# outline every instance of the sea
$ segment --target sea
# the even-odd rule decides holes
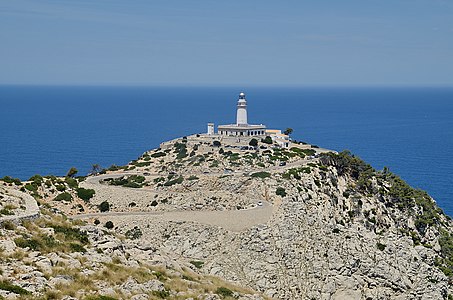
[[[35,174],[50,175],[64,175],[72,166],[76,167],[81,175],[87,174],[94,163],[106,167],[113,164],[122,165],[136,158],[149,149],[159,147],[160,142],[187,135],[206,132],[208,122],[213,122],[217,125],[235,123],[237,95],[243,91],[247,97],[249,123],[264,124],[270,128],[281,129],[292,128],[294,139],[339,151],[347,149],[372,165],[375,169],[382,169],[385,165],[413,186],[427,191],[448,215],[453,216],[453,87],[243,87],[239,86],[207,87],[41,86],[2,86],[0,88],[0,178],[6,175],[26,179]]]

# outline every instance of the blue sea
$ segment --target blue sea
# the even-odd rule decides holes
[[[266,124],[270,128],[294,128],[293,138],[338,151],[348,149],[368,162],[378,170],[386,166],[414,186],[426,190],[434,197],[447,214],[453,216],[453,88],[348,88],[326,87],[320,88],[256,87],[61,87],[39,86],[0,86],[0,177],[7,175],[26,179],[35,174],[49,174],[64,175],[70,167],[75,166],[81,175],[88,173],[91,165],[96,163],[108,168],[111,164],[123,165],[142,154],[146,150],[158,147],[160,142],[177,137],[206,131],[206,123],[211,122],[218,124],[235,122],[237,95],[243,90],[247,94],[249,122]]]

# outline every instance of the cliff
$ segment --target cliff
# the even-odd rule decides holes
[[[213,299],[233,296],[242,297],[267,297],[279,299],[450,299],[453,249],[451,220],[437,206],[434,200],[426,193],[412,188],[387,169],[378,171],[348,152],[337,153],[305,144],[292,144],[289,149],[276,148],[262,140],[254,147],[251,138],[235,139],[192,136],[163,143],[159,149],[149,151],[126,166],[114,166],[99,174],[75,180],[44,178],[41,182],[30,181],[36,188],[23,190],[35,195],[42,207],[48,207],[58,215],[63,212],[72,218],[88,222],[76,221],[78,228],[89,236],[88,254],[80,265],[91,264],[94,253],[105,252],[122,267],[143,267],[153,274],[157,270],[151,268],[158,262],[177,281],[184,281],[184,276],[197,277],[196,282],[213,282],[213,278],[222,278],[230,282],[228,290],[236,291],[235,296],[216,293],[215,283],[208,291],[196,290],[190,295],[200,294],[200,299]],[[119,289],[125,282],[110,283],[112,297],[128,299],[135,296]],[[164,298],[186,299],[190,293],[186,289],[179,296],[174,286],[166,285]],[[104,292],[95,278],[91,293],[100,295]],[[99,240],[106,240],[105,236],[116,236],[109,241],[107,251]],[[85,197],[83,191],[95,191],[94,197]],[[14,274],[3,276],[12,283],[15,279]],[[159,280],[151,274],[146,280]],[[157,297],[152,291],[145,297]],[[63,192],[71,196],[59,197]],[[236,286],[258,291],[243,290]],[[112,227],[110,232],[102,226]],[[27,288],[26,279],[21,286]]]

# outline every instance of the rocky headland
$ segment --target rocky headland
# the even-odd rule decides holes
[[[127,165],[98,170],[88,177],[77,177],[74,169],[65,177],[35,175],[26,183],[7,176],[0,185],[1,216],[0,243],[1,253],[0,298],[15,299],[312,299],[452,299],[453,251],[452,223],[427,193],[414,189],[386,168],[379,172],[349,152],[338,153],[303,143],[291,143],[287,149],[278,148],[267,140],[194,135],[162,143],[158,149],[148,151]]]

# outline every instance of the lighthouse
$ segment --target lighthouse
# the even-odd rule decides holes
[[[237,120],[236,125],[239,126],[246,126],[248,125],[247,118],[247,103],[245,97],[245,95],[242,91],[239,95],[239,99],[237,105]]]
[[[266,126],[262,124],[256,125],[248,124],[247,111],[247,104],[245,94],[241,91],[237,104],[237,113],[236,124],[220,125],[218,127],[218,134],[224,136],[266,136]],[[212,128],[211,131],[208,127],[208,132],[212,132]]]

